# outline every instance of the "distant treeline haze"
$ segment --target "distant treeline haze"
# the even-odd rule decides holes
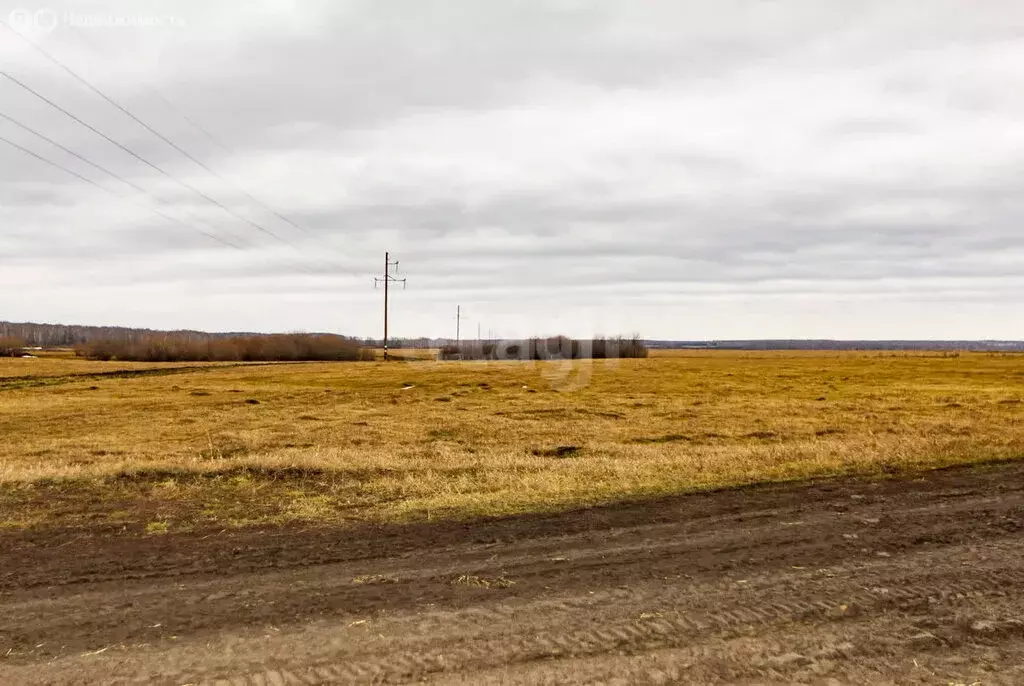
[[[145,329],[117,327],[73,326],[54,324],[18,323],[0,321],[0,338],[10,337],[23,341],[26,346],[51,348],[58,347],[71,347],[96,341],[116,341],[126,343],[137,343],[157,335],[172,335],[190,340],[202,340],[253,335],[247,332],[227,333],[211,333],[185,330],[168,332]]]

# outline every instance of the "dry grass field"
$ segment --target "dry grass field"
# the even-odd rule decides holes
[[[576,362],[571,369],[552,363],[435,362],[176,365],[99,363],[70,359],[8,359],[0,362],[0,528],[106,526],[142,533],[291,522],[406,521],[543,511],[754,482],[849,474],[884,475],[972,462],[1024,457],[1024,356],[991,354],[714,352],[676,351],[638,360]]]

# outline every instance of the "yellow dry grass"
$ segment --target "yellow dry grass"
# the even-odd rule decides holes
[[[389,358],[398,361],[436,361],[439,351],[437,348],[391,348],[389,351]],[[374,349],[374,356],[379,361],[383,361],[383,349]]]
[[[322,363],[199,368],[158,375],[75,378],[80,360],[46,361],[57,374],[45,384],[18,384],[19,364],[30,368],[43,360],[4,360],[0,381],[0,526],[115,522],[173,530],[194,526],[291,521],[385,521],[506,514],[557,509],[760,481],[846,474],[875,475],[1024,456],[1024,356],[988,354],[748,353],[673,351],[642,360],[576,362],[572,365],[507,362]]]

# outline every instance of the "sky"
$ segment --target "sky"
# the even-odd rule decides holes
[[[408,286],[390,292],[392,336],[455,337],[458,305],[462,336],[631,335],[660,339],[826,338],[849,339],[1024,339],[1024,3],[1013,1],[603,1],[357,0],[133,1],[0,0],[0,138],[0,161],[0,320],[234,331],[329,331],[358,336],[381,336],[383,292],[374,285],[389,250]],[[43,96],[115,142],[87,129],[37,96]],[[176,148],[106,101],[85,82],[135,116]],[[61,144],[100,169],[29,132],[25,126]]]

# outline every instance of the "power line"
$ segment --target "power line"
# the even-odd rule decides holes
[[[217,235],[139,202],[133,200],[73,170],[58,164],[5,137],[0,136],[1,141],[46,164],[69,174],[118,198],[126,199],[143,208],[178,225],[202,234],[216,242],[233,249],[242,250],[246,247],[221,238]],[[147,192],[144,188],[77,153],[70,148],[1,112],[0,117],[48,142],[77,159],[102,172],[137,189],[149,200],[164,205],[169,204]],[[302,272],[316,276],[321,275],[305,266],[293,262],[289,264]],[[204,219],[194,218],[214,230],[217,228]]]
[[[44,163],[67,173],[91,185],[119,198],[126,199],[154,214],[178,225],[187,228],[233,249],[244,250],[245,247],[237,244],[185,222],[173,216],[134,200],[130,197],[119,193],[90,179],[4,137],[0,135],[0,141]],[[88,164],[135,188],[140,188],[133,183],[78,154],[46,136],[41,134],[0,112],[0,116],[35,134],[41,138]],[[294,267],[298,271],[315,276],[322,275],[304,266],[291,261],[288,265]],[[150,200],[166,205],[167,203],[140,189]],[[215,230],[209,223],[201,220],[205,224]]]
[[[78,173],[62,166],[57,163],[47,159],[36,153],[0,135],[0,142],[3,142],[49,165],[59,169],[87,183],[103,190],[117,195],[117,193]]]
[[[239,192],[271,214],[300,231],[309,235],[314,235],[309,231],[278,211],[269,206],[238,185],[226,179],[180,146],[156,130],[125,107],[111,98],[87,80],[33,41],[20,33],[14,32],[27,44],[54,64],[151,133],[224,183],[235,188]],[[145,88],[155,95],[170,109],[224,150],[230,153],[228,148],[197,122],[180,111],[165,97],[152,87]],[[13,31],[9,25],[0,20],[0,24],[3,24]]]
[[[133,200],[129,197],[120,194],[77,172],[44,157],[35,152],[16,143],[0,135],[0,141],[50,166],[60,170],[79,179],[116,197],[128,200],[152,213],[169,221],[194,231],[228,247],[238,250],[244,250],[243,246],[238,245],[180,220],[159,210]],[[315,276],[320,275],[306,267],[291,263],[300,271]],[[58,147],[64,148],[57,143]],[[93,165],[101,169],[98,165]]]
[[[294,248],[294,245],[267,229],[237,214],[218,201],[161,168],[94,127],[13,76],[5,71],[0,71],[0,74],[26,91],[52,107],[82,126],[104,139],[161,174],[213,204],[217,206],[230,215],[248,224],[281,242]]]
[[[286,223],[311,237],[322,245],[329,249],[334,249],[328,242],[324,241],[322,237],[297,223],[286,215],[280,212],[253,195],[240,185],[218,174],[205,165],[197,161],[197,163],[212,174],[232,187],[269,213]],[[164,103],[166,107],[203,135],[219,148],[230,155],[238,154],[233,150],[224,144],[201,124],[183,112],[177,107],[157,89],[151,86],[144,86],[150,93]],[[342,268],[349,272],[348,267]]]
[[[34,135],[59,148],[66,153],[110,176],[115,178],[130,186],[134,189],[142,193],[148,193],[145,189],[131,181],[120,177],[116,174],[98,164],[95,163],[74,151],[5,113],[0,111],[0,117],[8,121],[22,129]]]
[[[58,169],[108,193],[123,198],[120,194],[78,173],[40,155],[0,135],[0,141],[50,166]],[[242,247],[195,227],[184,223],[176,218],[151,207],[136,203],[144,207],[149,211],[171,221],[202,234],[222,244],[241,251]]]
[[[110,97],[83,77],[40,46],[23,35],[18,34],[23,40],[35,50],[72,77],[155,136],[203,169],[227,185],[232,186],[250,200],[300,231],[309,234],[307,230],[282,215],[265,204],[237,185],[229,181],[184,149],[148,124],[122,105]],[[176,113],[181,114],[161,95],[160,98]],[[186,117],[187,121],[198,127],[199,126]],[[203,130],[205,134],[213,140],[212,136]],[[253,226],[260,227],[253,222]]]
[[[315,238],[314,234],[264,203],[239,186],[228,181],[219,174],[115,101],[83,77],[38,45],[0,19],[0,24],[13,33],[46,58],[117,109],[210,174],[233,187],[252,201],[291,226]],[[298,247],[266,227],[238,214],[217,200],[158,166],[89,124],[5,71],[0,71],[1,75],[71,119],[151,168],[242,222],[298,251]],[[200,125],[179,111],[165,97],[158,95],[165,104],[221,147],[229,150]],[[302,269],[308,273],[316,274],[308,269]]]
[[[240,193],[269,213],[298,230],[310,236],[315,236],[315,234],[272,207],[255,197],[241,186],[225,178],[201,162],[182,150],[183,153],[204,169],[235,189]],[[175,106],[162,94],[152,87],[146,89],[159,99],[173,112],[179,116],[191,126],[200,132],[218,147],[230,154],[236,154],[232,150],[223,144],[199,123],[182,112]],[[173,147],[181,150],[177,145]]]
[[[152,201],[161,204],[167,205],[167,203],[154,196],[145,189],[132,181],[123,177],[67,147],[42,133],[4,113],[0,111],[0,117],[54,146],[77,159],[136,190]],[[193,217],[194,222],[196,220],[214,230],[214,226],[204,220]],[[198,229],[176,219],[174,220],[194,230]]]
[[[219,206],[223,207],[222,205],[184,182],[179,180],[162,169],[151,163],[135,153],[131,150],[79,118],[75,115],[31,88],[6,72],[0,70],[0,75],[5,77],[42,100],[52,107],[61,112],[84,127],[98,135],[159,172],[165,176],[174,180],[184,187],[190,189]],[[155,198],[135,184],[86,159],[82,156],[68,149],[58,143],[8,116],[4,116],[7,120],[11,121],[22,128],[28,130],[76,157],[95,167],[121,180],[144,193],[158,202],[163,202]],[[161,212],[156,213],[168,218],[177,223],[188,227],[205,235],[211,235],[200,229],[188,225],[175,218],[168,216]],[[233,247],[240,247],[233,243],[211,236],[217,241]],[[298,267],[298,270],[313,275],[319,275],[315,272],[305,267]],[[297,251],[298,249],[295,245],[286,241],[275,235],[273,236]],[[198,220],[214,229],[214,227],[208,222],[200,219]],[[102,186],[98,186],[109,192],[114,192]],[[90,180],[89,182],[98,185]],[[229,210],[229,214],[233,214]],[[297,266],[293,262],[293,266]]]
[[[151,86],[145,86],[152,94],[163,102],[167,108],[174,112],[194,128],[200,132],[215,145],[224,151],[230,154],[234,154],[234,151],[227,147],[218,139],[197,121],[187,115],[178,108],[158,90]]]

